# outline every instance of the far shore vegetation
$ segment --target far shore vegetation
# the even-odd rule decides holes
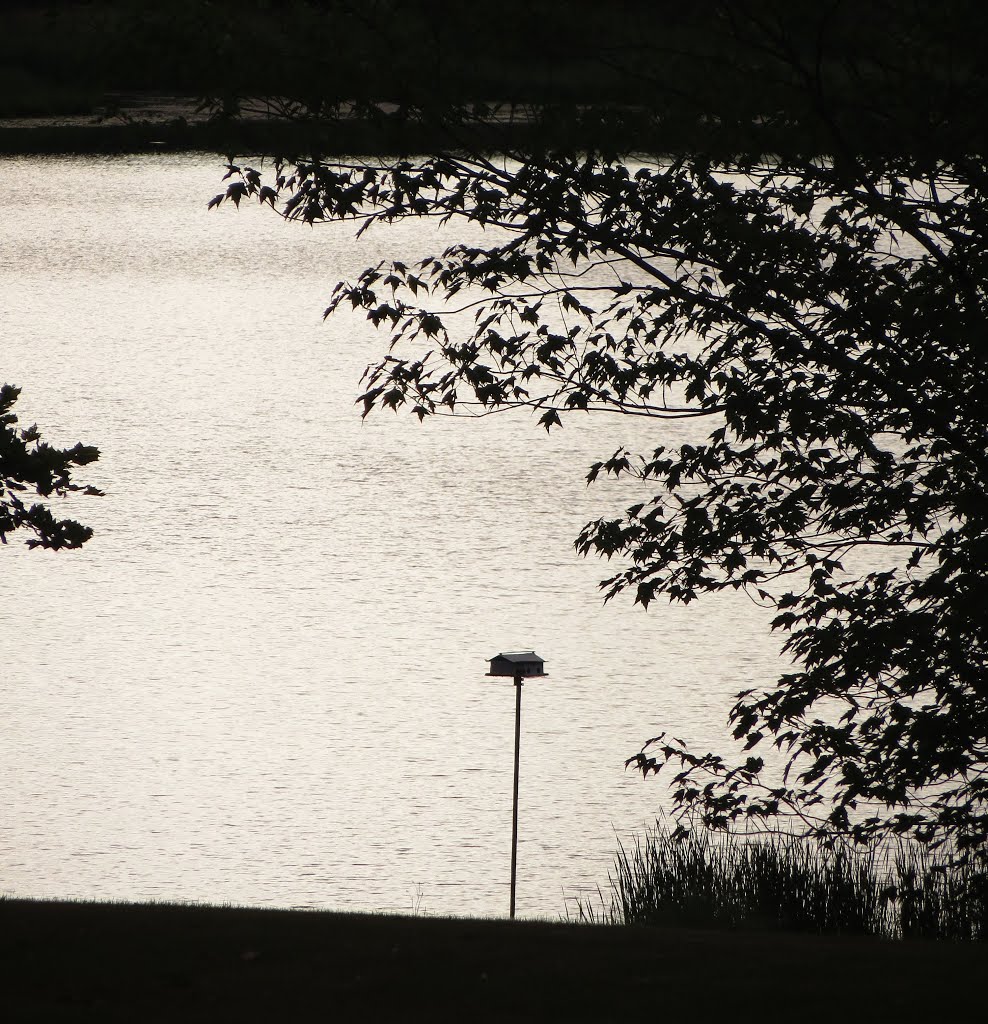
[[[479,5],[443,0],[178,0],[153,5],[140,0],[15,0],[5,5],[5,29],[0,38],[0,118],[99,113],[110,95],[145,93],[233,98],[245,95],[281,95],[290,81],[293,95],[414,101],[441,91],[449,102],[588,103],[635,104],[639,88],[609,66],[608,54],[632,41],[664,37],[684,51],[676,62],[685,92],[709,76],[686,53],[704,31],[704,22],[670,0],[600,4],[589,0],[502,0],[495,13]],[[806,7],[810,0],[793,0],[792,7]]]
[[[729,151],[737,143],[721,116],[736,90],[730,39],[708,33],[712,11],[667,0],[624,0],[606,5],[585,0],[502,0],[495,16],[481,6],[440,0],[175,0],[163,5],[136,0],[14,0],[5,7],[5,30],[0,36],[0,154],[201,151],[238,155],[315,153],[375,156],[430,152],[451,142],[447,135],[402,117],[397,105],[499,105],[514,122],[458,140],[469,147],[569,143],[603,129],[596,110],[607,109],[607,136],[594,142],[670,153],[697,141]],[[630,76],[617,65],[645,41],[660,48],[664,87],[657,93],[647,71]],[[241,109],[243,96],[283,98],[288,87],[308,111],[301,121]],[[855,10],[863,46],[876,46],[884,39],[882,4]],[[817,136],[800,137],[794,116],[774,145],[814,147]],[[971,71],[944,53],[955,91],[977,102],[963,83]],[[898,137],[870,123],[862,136],[879,148],[896,147]],[[356,119],[326,107],[325,97],[342,97],[361,105]],[[794,20],[819,8],[809,0],[794,0],[786,6]],[[827,64],[838,70],[857,54],[827,53]],[[649,117],[637,117],[644,90],[649,96]],[[921,26],[931,50],[946,45]],[[890,54],[878,55],[871,73],[880,74]],[[662,108],[656,129],[656,95]]]

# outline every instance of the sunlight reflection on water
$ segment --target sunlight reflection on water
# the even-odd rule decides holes
[[[535,648],[546,660],[550,678],[524,687],[518,903],[521,915],[559,915],[568,891],[605,882],[617,839],[651,821],[664,800],[663,787],[623,771],[623,760],[664,727],[700,746],[721,743],[730,696],[778,672],[777,642],[764,630],[765,616],[744,597],[642,611],[627,601],[602,606],[596,583],[614,567],[577,558],[572,543],[582,524],[631,500],[630,484],[583,484],[589,463],[625,444],[649,448],[685,427],[605,418],[572,419],[548,438],[527,415],[424,424],[382,413],[362,422],[354,403],[361,371],[387,340],[355,317],[320,320],[334,282],[385,256],[411,260],[442,244],[432,225],[407,225],[354,242],[345,225],[306,230],[256,209],[205,211],[221,175],[214,156],[2,159],[3,379],[24,387],[18,412],[53,441],[96,443],[102,462],[84,477],[108,492],[76,510],[98,533],[82,552],[51,556],[13,543],[2,551],[7,600],[0,612],[0,655],[6,814],[0,826],[0,890],[21,895],[183,900],[468,914],[507,913],[514,705],[510,686],[484,679],[487,659],[500,650]]]

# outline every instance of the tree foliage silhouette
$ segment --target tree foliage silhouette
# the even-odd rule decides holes
[[[988,428],[986,410],[988,293],[988,168],[983,129],[953,104],[959,92],[985,95],[963,21],[944,27],[910,3],[862,19],[835,2],[798,25],[780,4],[714,4],[708,50],[695,53],[693,103],[671,108],[659,56],[630,45],[623,72],[642,87],[636,108],[506,108],[481,104],[408,106],[402,115],[449,132],[444,151],[397,161],[304,159],[278,160],[273,178],[230,162],[228,187],[211,205],[254,197],[301,223],[352,220],[363,230],[412,218],[464,221],[486,228],[485,245],[454,244],[412,266],[387,261],[336,287],[326,314],[351,306],[391,333],[388,353],[366,372],[362,408],[408,409],[418,417],[530,408],[549,431],[571,416],[608,411],[655,420],[655,447],[604,454],[587,475],[636,476],[644,496],[621,517],[587,523],[576,548],[615,559],[618,567],[602,585],[608,599],[626,592],[647,608],[657,597],[684,603],[717,591],[739,590],[771,608],[793,666],[771,686],[740,693],[729,719],[746,752],[734,760],[694,752],[665,735],[652,740],[630,762],[649,775],[672,763],[679,807],[721,827],[793,816],[811,833],[862,840],[891,831],[984,857],[988,838]],[[695,420],[696,440],[681,445],[663,439],[666,420]],[[647,157],[672,130],[687,141],[675,156]],[[773,774],[759,752],[771,744],[785,771]]]
[[[93,486],[77,484],[72,477],[73,468],[92,464],[100,457],[97,448],[80,444],[66,449],[55,448],[42,441],[37,426],[19,427],[17,416],[12,410],[20,393],[19,388],[7,384],[0,386],[0,541],[7,544],[7,534],[23,529],[28,535],[27,546],[51,549],[78,548],[92,536],[92,529],[70,518],[57,518],[45,501],[75,493],[98,496],[102,493]],[[35,496],[44,500],[32,501]]]

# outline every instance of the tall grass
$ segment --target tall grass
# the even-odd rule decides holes
[[[749,927],[845,934],[865,934],[893,938],[920,937],[956,940],[988,940],[988,878],[971,867],[952,865],[949,858],[913,844],[901,843],[858,851],[840,847],[831,850],[814,841],[793,836],[755,838],[696,829],[679,838],[661,820],[629,849],[621,843],[610,880],[609,902],[599,890],[596,898],[580,898],[576,916],[585,921],[637,924],[683,924],[732,928]]]

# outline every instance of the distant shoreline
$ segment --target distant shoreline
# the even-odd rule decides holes
[[[30,124],[17,124],[9,119],[0,125],[0,155],[102,155],[165,152],[208,152],[226,155],[273,155],[372,156],[398,156],[449,151],[459,148],[446,133],[417,124],[353,121],[327,125],[279,120],[263,121],[162,122],[110,123],[39,123],[34,118]],[[503,150],[506,139],[523,146],[527,141],[546,144],[523,125],[506,129],[499,127],[486,131],[470,130],[463,135],[480,149]]]
[[[324,153],[378,155],[425,151],[440,141],[421,131],[410,131],[406,125],[381,125],[358,121],[344,122],[330,127],[282,120],[210,120],[177,115],[170,119],[104,120],[93,117],[3,119],[0,123],[0,155],[103,155],[166,152],[208,152],[227,155],[281,154],[287,156],[312,152],[314,148]]]
[[[544,126],[523,121],[462,129],[456,140],[441,128],[382,114],[376,121],[343,118],[331,123],[254,115],[232,118],[210,117],[192,97],[135,93],[109,96],[105,105],[86,113],[0,118],[0,155],[102,155],[165,152],[207,152],[225,155],[254,155],[393,156],[447,151],[463,143],[483,149],[503,149],[506,143],[522,145],[551,141]]]
[[[304,151],[299,134],[286,131],[286,125],[274,123],[243,126],[200,124],[137,124],[68,125],[64,124],[19,126],[7,124],[0,128],[0,155],[116,155],[167,152],[208,152],[220,154],[245,154]],[[361,140],[355,135],[354,144]]]

